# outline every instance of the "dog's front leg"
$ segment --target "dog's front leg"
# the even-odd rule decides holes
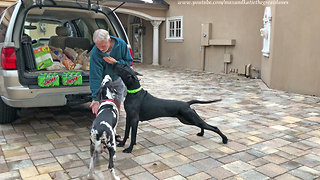
[[[110,147],[108,148],[109,152],[109,165],[108,167],[112,176],[113,179],[115,180],[119,180],[121,179],[117,176],[116,176],[114,168],[114,161],[113,163],[115,154],[115,149],[114,147]]]
[[[139,118],[137,117],[133,118],[132,118],[130,122],[131,128],[132,128],[131,137],[131,142],[129,147],[123,150],[124,153],[131,153],[134,145],[136,145],[136,139],[137,131],[139,120]]]
[[[89,172],[87,176],[88,179],[92,179],[93,177],[94,165],[95,157],[96,159],[95,147],[91,140],[90,139],[91,144],[90,142],[90,152],[91,158],[89,168]]]
[[[130,119],[128,115],[127,114],[126,119],[125,134],[122,142],[121,142],[116,146],[121,147],[123,147],[125,144],[129,136],[130,130],[130,126],[131,128],[130,123]]]

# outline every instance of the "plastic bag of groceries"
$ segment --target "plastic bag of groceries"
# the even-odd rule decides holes
[[[76,59],[78,55],[78,53],[74,50],[70,48],[66,47],[64,51],[64,53],[70,60],[74,62]]]
[[[46,45],[39,43],[35,43],[37,44],[32,45],[33,49],[33,51],[36,63],[37,70],[40,70],[52,65],[53,64],[53,60],[51,54],[50,55],[50,50],[49,46],[44,46]]]
[[[61,62],[64,58],[65,55],[64,54],[62,49],[61,48],[57,48],[52,46],[49,46],[51,55],[54,61]]]
[[[74,70],[75,66],[75,62],[74,64],[73,61],[71,61],[66,55],[64,59],[62,62],[63,65],[69,70]]]

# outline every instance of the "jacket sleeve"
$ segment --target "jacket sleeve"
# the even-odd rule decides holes
[[[121,42],[121,50],[122,58],[117,61],[118,63],[130,66],[132,64],[133,60],[132,56],[131,55],[128,47],[126,43],[125,42]]]
[[[102,63],[99,60],[95,55],[95,53],[91,53],[90,58],[90,70],[89,75],[90,89],[92,93],[92,100],[95,100],[99,89],[102,81],[103,67]]]

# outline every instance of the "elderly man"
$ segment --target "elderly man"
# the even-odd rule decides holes
[[[97,114],[98,109],[100,104],[99,101],[96,101],[96,96],[102,81],[105,75],[109,75],[112,79],[112,83],[115,88],[117,92],[117,95],[114,100],[120,114],[120,107],[121,103],[124,99],[126,88],[123,82],[120,77],[115,74],[112,69],[112,63],[118,63],[122,64],[131,65],[132,61],[133,61],[126,43],[122,39],[115,37],[109,35],[109,32],[103,29],[99,29],[94,32],[93,36],[93,40],[95,44],[91,52],[90,59],[90,74],[89,79],[90,83],[90,87],[92,94],[92,102],[90,106],[93,114]],[[117,136],[117,141],[121,141],[121,136]]]

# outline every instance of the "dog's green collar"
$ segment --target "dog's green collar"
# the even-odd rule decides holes
[[[139,92],[142,88],[143,87],[139,87],[138,89],[131,90],[127,90],[128,93],[132,93],[133,94]]]

